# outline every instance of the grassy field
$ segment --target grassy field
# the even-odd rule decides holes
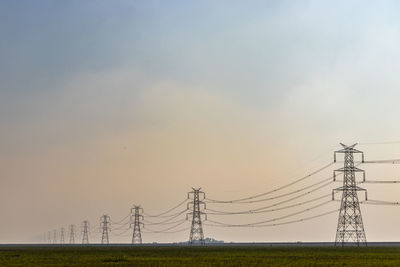
[[[96,266],[103,265],[108,266],[112,265],[157,266],[282,266],[309,266],[320,265],[375,266],[379,265],[388,266],[400,266],[400,248],[384,247],[352,248],[308,247],[183,247],[101,247],[97,246],[87,247],[70,247],[49,246],[45,247],[0,247],[0,266]]]

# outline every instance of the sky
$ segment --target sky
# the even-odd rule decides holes
[[[192,187],[201,187],[208,198],[233,199],[269,191],[332,161],[333,151],[341,148],[339,143],[358,143],[368,159],[400,158],[400,144],[372,145],[367,143],[399,141],[400,83],[400,5],[398,1],[207,1],[100,0],[92,1],[0,0],[0,208],[1,214],[0,243],[36,242],[37,235],[73,224],[79,226],[83,220],[89,220],[93,228],[98,227],[101,214],[108,214],[114,222],[126,216],[134,204],[142,206],[147,213],[163,212],[186,198]],[[220,228],[204,225],[205,236],[230,241],[333,241],[336,231],[337,213],[298,224],[266,228]],[[382,207],[362,206],[367,239],[371,241],[400,241],[400,211],[398,207]],[[393,165],[363,166],[372,179],[398,180],[400,169]],[[398,201],[400,186],[367,185],[370,198]],[[143,234],[143,242],[172,242],[188,240],[187,231],[174,234]],[[245,223],[272,218],[270,214],[211,219],[232,223]],[[307,182],[311,183],[330,176],[334,168],[341,168],[338,163]],[[129,231],[127,237],[113,236],[110,242],[130,242]],[[240,206],[213,206],[209,208],[239,210]],[[329,207],[338,208],[340,202],[332,202]],[[314,214],[327,211],[319,208]],[[94,234],[93,243],[100,239]]]

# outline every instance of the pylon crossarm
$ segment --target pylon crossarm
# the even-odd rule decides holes
[[[366,189],[356,186],[348,186],[344,187],[341,187],[333,189],[331,190],[336,191],[366,191]]]
[[[344,167],[334,170],[334,174],[336,172],[350,172],[348,171],[357,172],[365,172],[365,171],[356,167],[352,166],[348,166]]]
[[[335,151],[335,153],[352,153],[363,154],[363,152],[357,149],[353,148],[346,148],[344,149],[343,149]]]

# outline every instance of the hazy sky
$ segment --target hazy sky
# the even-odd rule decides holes
[[[162,212],[184,199],[192,186],[202,187],[209,198],[236,198],[268,191],[331,161],[339,143],[390,141],[400,139],[399,111],[400,85],[400,3],[396,1],[108,1],[0,0],[0,242],[26,242],[38,234],[87,219],[94,225],[98,225],[100,215],[108,213],[115,222],[125,216],[133,204],[140,204],[149,213]],[[231,229],[205,227],[205,236],[232,241],[334,241],[338,214],[299,224],[263,229]],[[399,240],[400,207],[362,207],[368,241]],[[359,145],[369,159],[400,158],[400,144],[376,146]],[[371,199],[400,200],[400,187],[377,185],[368,187]],[[400,168],[389,166],[362,166],[373,179],[399,179]],[[143,235],[143,241],[182,241],[188,238],[188,231],[172,235]],[[242,223],[268,219],[272,214],[254,217],[248,216],[214,219],[233,223]],[[337,164],[310,182],[328,177]],[[130,242],[130,238],[111,237],[112,242]],[[332,202],[331,208],[339,207],[339,202]]]

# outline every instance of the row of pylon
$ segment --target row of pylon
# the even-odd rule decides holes
[[[187,219],[189,215],[192,217],[190,234],[189,239],[189,244],[198,244],[203,245],[205,244],[204,235],[202,224],[202,216],[207,216],[205,212],[202,211],[201,206],[205,207],[204,198],[205,200],[205,193],[201,191],[201,187],[197,189],[193,188],[193,191],[188,193],[188,198],[193,200],[187,204],[191,206],[191,212],[187,213]],[[142,244],[142,235],[141,230],[144,225],[142,221],[143,219],[144,221],[143,208],[135,205],[131,210],[130,222],[130,227],[133,228],[132,239],[132,244]],[[109,244],[109,233],[111,230],[111,220],[109,215],[102,215],[100,219],[101,240],[101,244]],[[57,229],[44,234],[44,239],[49,244],[65,244],[65,229],[63,226],[60,230],[60,237],[58,242],[57,233]],[[86,220],[82,222],[82,244],[89,244],[89,238],[90,228],[89,221]],[[69,227],[69,244],[75,244],[76,228],[72,223]]]
[[[336,162],[336,153],[344,153],[344,167],[334,171],[334,180],[336,176],[336,172],[343,172],[343,186],[333,190],[336,191],[343,191],[335,241],[335,245],[358,244],[367,244],[366,238],[357,192],[366,190],[357,186],[355,176],[356,172],[365,172],[354,165],[354,154],[358,153],[362,155],[362,162],[364,162],[364,153],[354,148],[357,145],[347,146],[342,143],[343,149],[334,152],[334,162]],[[203,245],[205,243],[202,222],[202,215],[206,218],[207,214],[202,211],[205,207],[205,193],[201,191],[201,188],[196,189],[192,187],[193,191],[188,193],[188,199],[193,200],[187,204],[191,206],[191,211],[186,216],[192,216],[189,240],[189,244],[199,244]],[[142,220],[144,220],[143,209],[139,206],[134,206],[131,210],[131,228],[133,224],[132,244],[142,244],[141,226],[145,227]],[[108,215],[102,215],[100,227],[102,231],[101,244],[109,244],[110,218]],[[82,244],[89,244],[89,224],[87,220],[82,223]],[[70,243],[75,244],[75,229],[73,225],[70,225]],[[60,232],[60,244],[64,243],[65,231],[63,227]],[[57,243],[57,230],[53,230],[53,243]],[[51,231],[48,234],[48,242],[51,243]]]

